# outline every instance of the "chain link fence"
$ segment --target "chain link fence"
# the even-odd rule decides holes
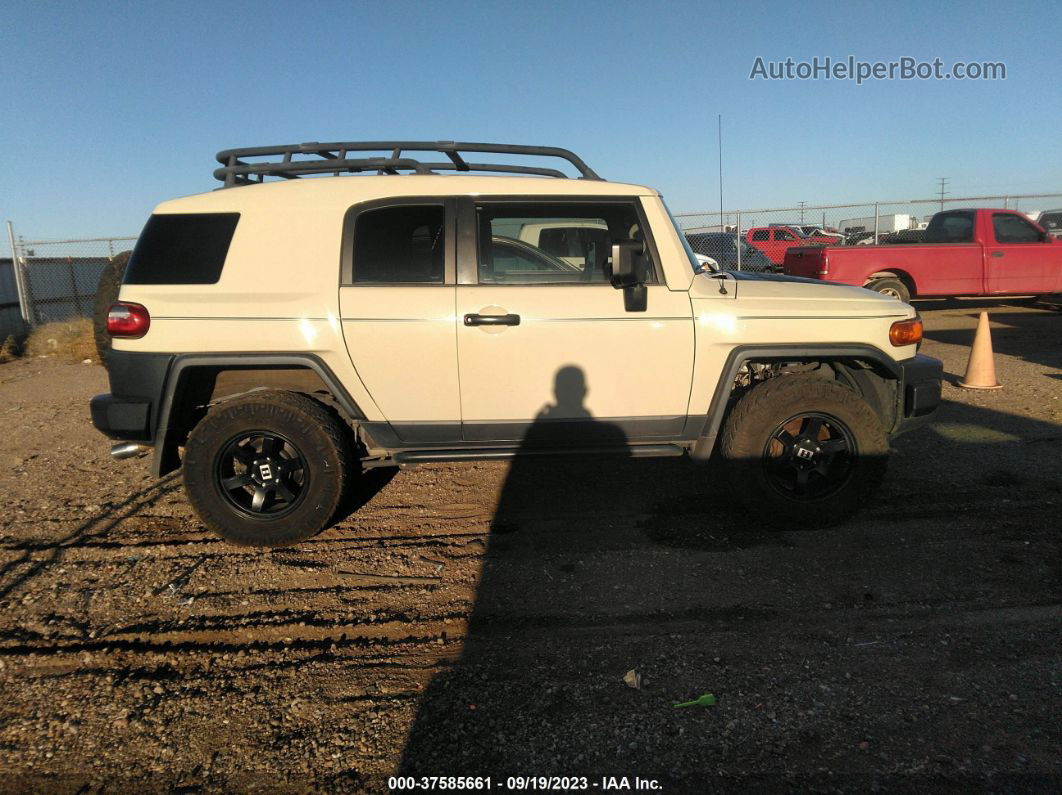
[[[39,325],[71,319],[80,316],[91,316],[98,283],[105,266],[118,253],[132,248],[136,238],[132,236],[62,240],[27,240],[17,237],[9,224],[9,242],[15,255],[9,260],[0,260],[0,342],[8,335],[20,335]]]
[[[925,228],[933,214],[942,210],[969,207],[998,207],[1026,213],[1033,220],[1037,220],[1040,213],[1062,209],[1062,193],[932,198],[829,205],[803,205],[785,207],[676,214],[676,219],[697,253],[712,257],[725,269],[769,270],[781,267],[786,249],[799,245],[864,245],[874,243],[910,244],[920,242]],[[738,236],[746,242],[740,247],[735,244]]]
[[[1024,212],[1036,221],[1041,212],[1062,211],[1062,193],[916,199],[840,204],[678,213],[676,219],[697,252],[714,259],[723,269],[779,270],[786,249],[799,244],[863,245],[875,242],[900,244],[917,242],[932,215],[940,210],[968,207],[1001,207]],[[92,314],[95,293],[103,268],[116,255],[133,247],[136,237],[124,236],[63,240],[26,240],[16,236],[9,221],[8,236],[14,259],[0,259],[0,342],[9,334],[20,335],[38,325]],[[1057,218],[1048,221],[1049,232],[1062,234]]]

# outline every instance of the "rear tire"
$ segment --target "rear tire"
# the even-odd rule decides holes
[[[894,277],[874,279],[865,286],[866,288],[897,299],[902,302],[906,303],[910,301],[911,295],[909,290],[905,284],[900,280]]]
[[[289,545],[313,536],[330,524],[341,504],[352,475],[353,452],[349,433],[337,417],[316,401],[301,394],[276,391],[261,391],[214,406],[189,434],[183,466],[186,495],[204,524],[227,540],[238,545],[268,547]]]
[[[754,511],[753,518],[785,528],[825,527],[844,521],[866,502],[884,477],[889,447],[877,414],[858,395],[835,382],[808,375],[780,375],[757,386],[741,398],[725,422],[720,445],[730,483],[739,497]]]
[[[102,272],[98,284],[93,307],[93,328],[94,340],[98,356],[102,364],[107,365],[107,358],[110,352],[112,340],[107,331],[107,317],[110,306],[117,301],[126,268],[131,255],[131,251],[123,251],[111,258]]]

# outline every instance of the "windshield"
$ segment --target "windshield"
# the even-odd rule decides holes
[[[665,209],[672,223],[678,237],[685,251],[691,267],[695,273],[701,273],[708,269],[715,270],[710,266],[699,261],[689,241],[669,209],[664,202]]]

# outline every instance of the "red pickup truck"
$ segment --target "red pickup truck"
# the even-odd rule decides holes
[[[834,246],[789,248],[785,255],[784,271],[788,274],[865,287],[907,301],[914,297],[946,296],[1037,295],[1062,292],[1062,243],[1018,212],[1000,209],[955,209],[935,214],[926,228],[924,243],[901,245]]]
[[[762,252],[776,265],[781,266],[788,250],[794,247],[806,246],[814,244],[838,243],[837,236],[825,234],[813,235],[806,234],[798,227],[775,225],[763,227],[754,227],[747,230],[745,234],[746,241],[755,248]]]

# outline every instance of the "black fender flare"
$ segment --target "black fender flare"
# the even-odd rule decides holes
[[[702,417],[690,417],[691,421],[702,421],[701,428],[687,428],[688,432],[697,437],[690,453],[692,459],[705,460],[711,456],[723,421],[727,411],[732,386],[741,367],[748,361],[766,362],[807,361],[821,361],[827,363],[840,363],[862,361],[870,362],[898,381],[902,379],[903,369],[900,363],[875,346],[855,343],[836,344],[754,344],[737,346],[730,351],[721,372],[712,397],[707,415]],[[903,417],[903,406],[898,402],[895,408],[899,417]],[[897,390],[899,397],[897,401],[902,401],[902,390]],[[894,422],[886,428],[887,433],[894,428]]]
[[[182,384],[182,375],[197,368],[250,369],[274,367],[290,367],[305,368],[314,372],[329,390],[342,410],[353,420],[365,420],[365,415],[346,389],[324,361],[313,353],[226,353],[222,354],[177,354],[173,360],[166,378],[158,409],[152,472],[156,479],[180,467],[180,461],[177,449],[181,429],[172,426],[175,399]]]

